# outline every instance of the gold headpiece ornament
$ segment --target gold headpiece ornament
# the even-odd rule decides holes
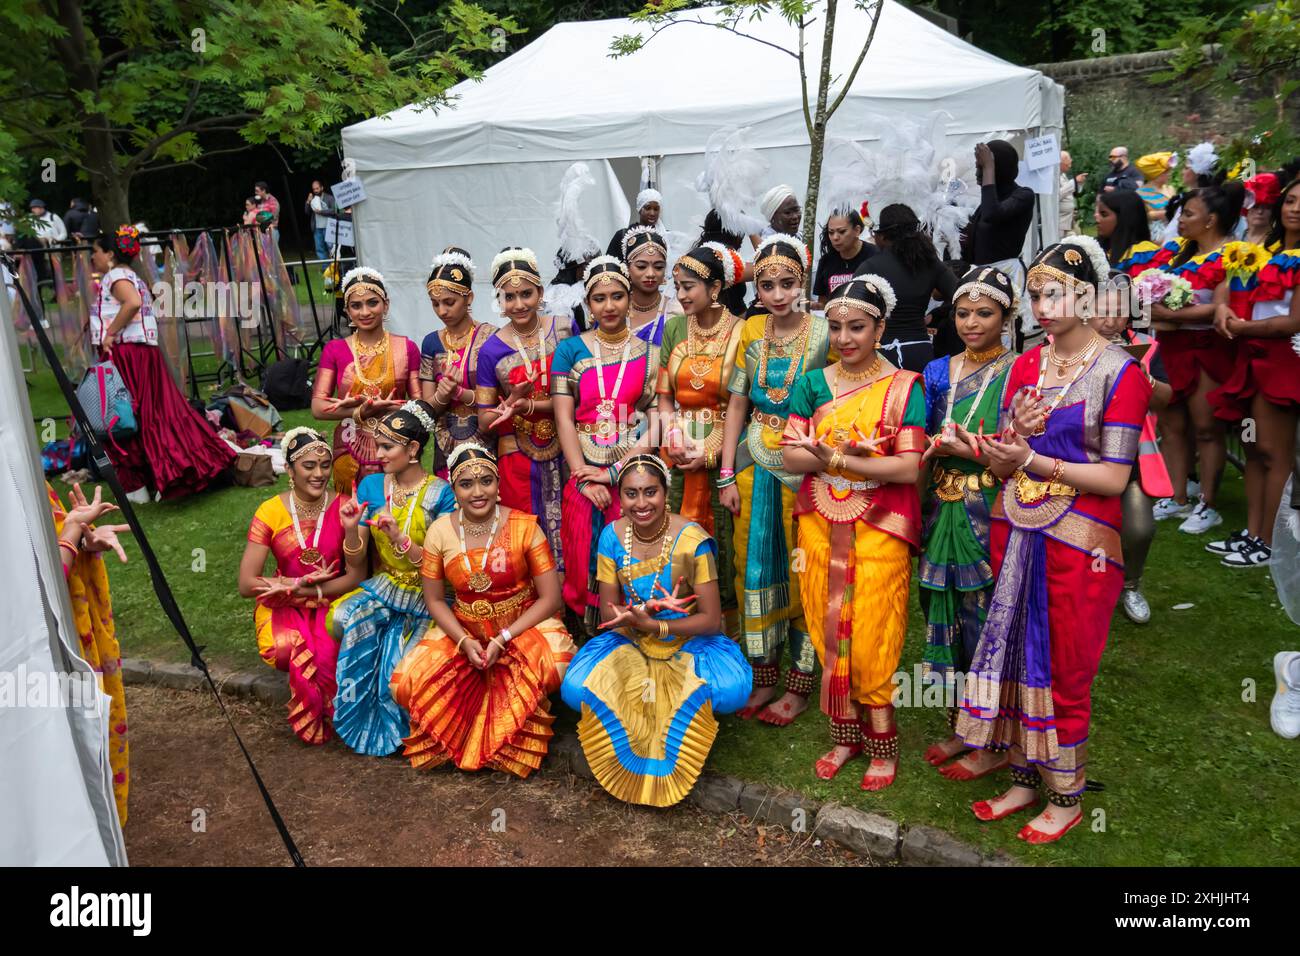
[[[345,274],[342,281],[343,295],[345,304],[351,300],[355,294],[370,292],[378,295],[386,304],[389,300],[382,274],[376,270],[366,267],[356,267]]]
[[[647,466],[656,469],[661,475],[666,483],[669,479],[667,466],[657,455],[642,453],[630,457],[621,467],[619,471],[619,484],[627,474],[634,471],[639,475],[645,474]]]
[[[754,263],[754,274],[757,279],[769,272],[782,267],[789,269],[802,279],[811,265],[808,250],[797,237],[784,234],[775,234],[764,240],[760,247],[758,255]],[[783,245],[794,251],[798,258],[794,258],[782,250]]]
[[[1017,301],[1010,290],[1010,284],[1005,274],[993,267],[982,267],[973,279],[969,278],[955,289],[952,299],[954,303],[964,297],[970,298],[972,302],[977,303],[985,296],[1000,304],[1004,310],[1016,311],[1014,304]],[[976,270],[972,270],[967,273],[968,277]]]
[[[292,463],[309,452],[318,451],[332,456],[332,448],[317,431],[309,427],[301,426],[287,431],[281,441],[281,449],[285,456],[287,463]],[[290,450],[295,439],[303,435],[310,436],[311,440],[297,448]]]
[[[453,452],[449,462],[450,468],[449,479],[453,485],[463,473],[474,478],[478,478],[487,473],[499,475],[497,463],[488,450],[478,443],[468,442],[458,446]],[[487,457],[466,457],[469,451],[476,451]]]

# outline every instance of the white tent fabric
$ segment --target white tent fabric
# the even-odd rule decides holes
[[[96,686],[94,673],[77,652],[78,642],[47,501],[8,297],[0,296],[0,491],[0,562],[6,569],[4,600],[0,602],[0,697],[17,696],[0,702],[0,866],[87,866],[126,865],[126,856],[114,800],[108,754],[108,699]],[[50,692],[59,687],[61,674],[66,687],[74,679],[90,692],[81,698],[59,699]]]
[[[649,26],[623,19],[559,24],[473,81],[454,87],[455,105],[437,111],[403,108],[344,129],[343,149],[365,184],[368,198],[354,209],[360,258],[393,280],[393,328],[414,336],[436,324],[422,291],[429,258],[446,243],[462,245],[484,264],[508,241],[534,247],[544,270],[555,247],[553,205],[566,164],[580,159],[607,171],[606,186],[620,195],[601,195],[584,218],[601,236],[627,223],[626,200],[604,160],[663,155],[658,186],[665,196],[664,223],[668,229],[697,232],[708,202],[693,190],[708,136],[724,126],[748,126],[750,144],[764,151],[771,164],[771,183],[788,182],[802,197],[807,177],[808,149],[797,61],[773,47],[702,24],[683,22],[670,26],[634,55],[610,59],[610,41],[620,34],[651,32]],[[1036,71],[1007,63],[959,39],[891,0],[886,0],[871,50],[830,127],[830,135],[869,141],[872,133],[859,127],[867,115],[920,117],[938,109],[949,115],[947,148],[968,154],[975,142],[998,133],[1016,141],[1062,126],[1062,89]],[[846,77],[869,27],[868,15],[851,3],[838,6],[832,76]],[[753,37],[794,50],[798,31],[773,14],[743,26]],[[1055,196],[1043,196],[1043,238],[1055,238]],[[821,23],[806,31],[808,63],[820,63]],[[686,14],[709,21],[719,16],[718,8],[699,8]],[[480,301],[491,289],[482,269],[476,289]]]

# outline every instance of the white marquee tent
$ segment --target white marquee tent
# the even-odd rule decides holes
[[[486,71],[481,81],[458,84],[453,105],[436,111],[407,107],[344,129],[343,146],[368,194],[354,209],[360,260],[383,271],[392,288],[394,330],[419,335],[436,324],[422,289],[431,257],[450,243],[468,248],[480,268],[476,288],[480,316],[489,316],[487,264],[499,249],[512,242],[534,248],[547,280],[557,243],[554,210],[562,174],[573,161],[588,161],[599,185],[583,198],[583,218],[602,243],[627,221],[643,156],[659,157],[657,186],[665,195],[663,222],[667,228],[695,234],[708,208],[707,198],[693,189],[709,135],[725,126],[747,126],[749,144],[762,150],[770,165],[772,184],[787,182],[803,197],[809,151],[795,59],[769,46],[705,25],[679,22],[630,57],[609,58],[611,39],[651,28],[618,19],[561,24]],[[946,147],[951,155],[969,156],[975,142],[999,133],[1019,144],[1024,136],[1060,130],[1063,117],[1063,88],[1041,74],[989,55],[893,1],[886,1],[872,47],[829,131],[831,136],[871,142],[867,117],[896,116],[920,120],[936,109],[949,113]],[[846,78],[870,24],[867,14],[844,2],[837,15],[832,76]],[[775,15],[743,26],[755,37],[793,50],[798,32]],[[809,63],[820,63],[821,24],[806,32]],[[1055,239],[1056,215],[1043,214],[1042,237]],[[699,8],[690,15],[711,20],[717,9]],[[1040,207],[1054,210],[1055,196],[1042,196]]]
[[[0,546],[5,574],[0,611],[0,866],[87,866],[126,865],[126,855],[113,795],[108,753],[108,699],[95,685],[94,673],[79,654],[79,642],[52,524],[8,296],[0,294]],[[71,677],[90,692],[69,691]]]

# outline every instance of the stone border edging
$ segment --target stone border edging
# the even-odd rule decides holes
[[[905,866],[1019,866],[1024,864],[1000,850],[989,855],[939,829],[922,825],[904,827],[888,817],[839,804],[814,801],[795,791],[773,788],[706,771],[700,778],[687,799],[707,812],[724,813],[738,811],[756,822],[778,825],[786,829],[821,837],[877,863],[898,863]],[[121,661],[124,684],[151,684],[169,689],[198,690],[206,685],[200,671],[185,663],[155,663],[146,659],[128,658]],[[286,674],[278,671],[254,672],[212,673],[221,692],[273,705],[284,705],[290,700]],[[553,738],[547,770],[561,767],[576,776],[593,779],[575,734],[563,733]],[[814,817],[810,831],[806,819]]]

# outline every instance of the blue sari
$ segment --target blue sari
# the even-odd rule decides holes
[[[589,640],[573,658],[560,689],[565,703],[582,714],[578,726],[579,739],[594,776],[611,795],[627,802],[663,807],[674,805],[688,794],[696,782],[718,730],[715,714],[735,711],[744,705],[752,689],[752,671],[738,645],[723,633],[660,640],[657,633],[608,630]],[[678,532],[666,560],[641,561],[625,569],[627,556],[612,524],[604,528],[599,539],[597,577],[600,583],[619,583],[625,601],[634,602],[656,596],[655,582],[671,592],[675,581],[683,579],[691,588],[717,579],[716,545],[701,526],[689,521]],[[684,615],[664,610],[656,619],[671,620]]]
[[[386,534],[377,531],[370,537],[378,555],[378,572],[332,605],[326,625],[340,643],[337,664],[338,690],[334,701],[336,734],[356,752],[372,756],[386,756],[399,749],[410,728],[409,716],[392,698],[389,678],[404,655],[422,639],[431,622],[423,597],[419,566],[395,552]],[[423,542],[427,528],[440,516],[456,508],[450,484],[431,474],[401,507],[390,508],[391,514],[417,544]],[[385,505],[383,473],[366,476],[356,490],[364,509],[364,519],[369,519]]]

